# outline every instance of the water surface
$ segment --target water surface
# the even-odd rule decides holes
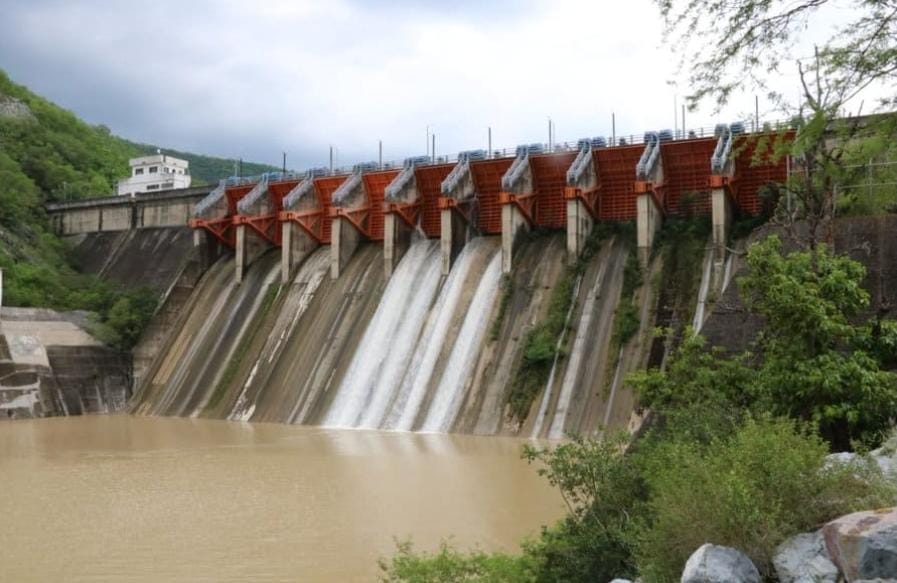
[[[432,549],[448,534],[458,546],[514,551],[520,539],[562,515],[561,498],[518,456],[522,441],[508,438],[373,432],[203,420],[120,416],[93,416],[0,423],[0,581],[376,581],[378,558],[394,551],[394,538],[412,537],[418,547]]]

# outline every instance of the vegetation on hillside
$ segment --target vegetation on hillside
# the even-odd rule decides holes
[[[15,104],[14,115],[0,115],[0,267],[4,272],[4,304],[8,306],[51,308],[61,310],[86,310],[96,313],[96,334],[111,345],[123,349],[132,347],[156,307],[156,295],[148,290],[126,290],[88,275],[80,274],[74,269],[65,245],[49,231],[43,204],[50,202],[73,200],[110,194],[119,177],[127,175],[129,158],[156,147],[136,145],[110,134],[107,129],[86,124],[70,112],[60,108],[12,81],[0,70],[0,104]],[[230,174],[232,167],[228,161],[202,157],[211,167],[228,168],[219,175],[209,174],[212,179]]]

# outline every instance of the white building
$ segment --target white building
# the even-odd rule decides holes
[[[185,188],[191,186],[191,177],[189,173],[189,165],[187,161],[162,154],[158,154],[131,159],[129,163],[131,170],[131,176],[118,182],[117,193],[119,195]]]

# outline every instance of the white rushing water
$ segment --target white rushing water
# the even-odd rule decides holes
[[[441,280],[438,241],[420,240],[413,243],[399,264],[388,285],[381,301],[357,348],[345,377],[328,412],[323,425],[333,427],[377,427],[391,401],[391,393],[399,384],[435,298]]]
[[[500,255],[492,239],[474,239],[465,247],[448,277],[443,281],[440,271],[438,242],[422,241],[414,243],[398,266],[360,343],[325,418],[324,425],[332,427],[377,428],[410,431],[422,417],[422,431],[439,432],[448,431],[462,405],[466,386],[472,377],[500,282]]]
[[[449,275],[438,298],[423,334],[417,345],[390,416],[385,423],[384,428],[406,431],[411,430],[424,400],[435,368],[455,315],[472,263],[471,259],[476,249],[478,240],[474,240],[464,248]]]
[[[455,343],[421,430],[431,432],[448,432],[462,405],[465,386],[473,377],[473,372],[489,320],[490,310],[497,296],[501,275],[501,253],[497,250],[493,255],[483,276],[480,280]]]

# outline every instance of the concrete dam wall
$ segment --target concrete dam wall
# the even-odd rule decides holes
[[[731,278],[727,249],[732,215],[757,213],[760,187],[785,178],[788,165],[779,160],[761,167],[719,152],[751,152],[759,140],[722,126],[715,136],[696,136],[675,140],[663,133],[646,132],[643,143],[610,144],[599,137],[560,147],[531,144],[509,152],[463,151],[455,161],[410,158],[400,167],[360,163],[350,171],[312,170],[304,174],[274,173],[253,178],[233,177],[206,191],[59,205],[49,209],[56,231],[73,239],[85,269],[128,285],[148,285],[162,293],[162,305],[134,353],[135,394],[129,405],[134,413],[309,424],[331,427],[561,437],[570,432],[593,433],[634,424],[633,397],[623,382],[628,371],[660,363],[670,346],[652,335],[655,326],[701,325]],[[708,226],[690,261],[682,261],[675,249],[657,253],[655,235],[665,219],[704,215]],[[629,221],[635,228],[612,227]]]
[[[524,354],[528,333],[547,317],[553,292],[567,274],[564,233],[537,235],[519,245],[517,269],[502,277],[500,237],[475,237],[464,247],[447,276],[442,274],[439,243],[419,236],[414,240],[388,280],[382,276],[382,247],[363,243],[337,279],[329,278],[329,249],[313,251],[287,285],[281,285],[277,253],[267,253],[251,264],[239,285],[233,277],[234,259],[227,255],[216,262],[203,277],[130,405],[135,413],[322,425],[329,427],[561,437],[570,432],[593,433],[604,428],[627,428],[633,413],[633,397],[621,381],[627,371],[646,365],[652,342],[655,298],[648,284],[640,286],[634,297],[642,322],[638,333],[621,346],[613,340],[613,325],[622,290],[624,266],[635,245],[616,235],[602,240],[573,287],[568,329],[559,341],[561,351],[550,376],[523,422],[511,421],[506,403]],[[659,256],[650,266],[656,273],[662,260]]]

